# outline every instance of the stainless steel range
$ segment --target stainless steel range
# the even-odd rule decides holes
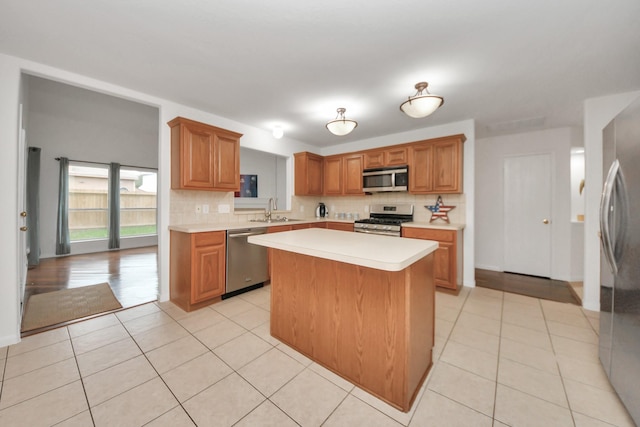
[[[354,226],[354,231],[357,232],[401,237],[401,223],[413,221],[413,216],[414,206],[410,204],[372,204],[370,207],[370,218],[355,221]]]

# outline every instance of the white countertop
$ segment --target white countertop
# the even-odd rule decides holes
[[[309,219],[298,219],[287,221],[277,221],[271,222],[251,221],[228,223],[196,224],[169,225],[169,230],[177,231],[187,233],[191,233],[232,230],[248,228],[254,228],[273,227],[291,225],[323,222],[334,222],[349,223],[353,224],[354,220],[326,219],[322,219],[313,218]]]
[[[411,227],[416,228],[438,229],[447,230],[454,230],[459,231],[465,228],[465,224],[455,223],[447,223],[440,220],[437,220],[433,222],[407,222],[402,224],[402,226],[407,228]]]
[[[385,236],[315,228],[305,229],[275,233],[249,236],[248,241],[254,244],[316,257],[387,271],[400,271],[439,248],[438,243],[434,241]]]

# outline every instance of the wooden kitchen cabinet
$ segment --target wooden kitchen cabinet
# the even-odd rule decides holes
[[[168,123],[171,128],[171,189],[205,190],[210,191],[239,191],[240,187],[239,160],[240,142],[241,134],[180,117],[177,117]]]
[[[436,286],[447,288],[455,290],[461,285],[462,251],[462,231],[437,229],[431,229],[408,227],[402,226],[402,237],[413,238],[436,241],[440,244],[434,255],[434,277]]]
[[[324,162],[324,195],[363,195],[362,186],[362,154],[357,154],[338,155],[325,157]]]
[[[324,159],[322,156],[307,152],[294,153],[294,188],[295,194],[300,196],[311,195],[323,195]]]
[[[226,235],[225,231],[194,233],[185,233],[172,230],[170,236],[170,300],[186,311],[191,311],[219,301],[225,290],[226,278]]]
[[[364,169],[377,168],[393,166],[403,166],[408,164],[408,149],[405,145],[400,147],[392,147],[384,149],[365,152],[363,156],[364,158]]]
[[[363,181],[362,177],[363,167],[363,156],[360,154],[343,155],[343,189],[342,194],[347,195],[363,195]]]
[[[328,222],[327,224],[327,228],[329,229],[343,231],[351,231],[351,233],[354,229],[354,225],[352,223],[334,222]]]
[[[324,157],[324,195],[342,195],[343,189],[343,156],[339,155],[335,156]]]
[[[450,137],[434,139],[416,143],[409,145],[409,192],[416,194],[443,194],[462,193],[463,189],[462,177],[463,169],[463,143],[465,139],[464,135],[455,135]]]

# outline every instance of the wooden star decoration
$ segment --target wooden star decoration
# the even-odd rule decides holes
[[[441,219],[449,223],[450,223],[448,216],[449,211],[455,208],[455,206],[449,205],[445,205],[443,204],[441,196],[438,196],[437,200],[435,204],[436,205],[424,206],[433,213],[431,217],[430,222],[432,222],[437,219]]]

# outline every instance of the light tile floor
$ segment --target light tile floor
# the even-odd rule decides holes
[[[0,426],[242,426],[578,426],[634,426],[632,421],[612,389],[597,359],[598,313],[585,311],[578,307],[480,288],[465,288],[458,296],[436,293],[436,337],[433,369],[410,412],[402,413],[356,387],[269,336],[269,287],[245,294],[188,314],[170,303],[151,303],[28,337],[19,344],[0,349]]]

